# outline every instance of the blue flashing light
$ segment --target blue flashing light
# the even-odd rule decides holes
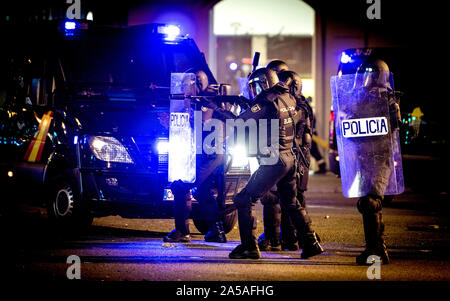
[[[233,62],[229,64],[229,69],[233,71],[237,70],[238,66],[237,63]]]
[[[341,57],[341,63],[345,63],[343,64],[347,63],[352,62],[352,58],[344,52],[342,52]]]
[[[168,25],[167,27],[166,25],[164,32],[165,30],[165,34],[172,36],[175,36],[180,35],[180,28],[178,26],[172,25]]]
[[[66,30],[75,30],[77,26],[77,23],[73,21],[66,21],[64,24],[65,31]]]
[[[162,25],[157,27],[157,31],[159,34],[163,34],[166,35],[166,39],[170,40],[174,40],[179,36],[181,32],[180,27],[179,27],[175,25]]]
[[[170,25],[159,25],[157,28],[157,32],[161,34],[166,35],[166,39],[170,40],[174,40],[179,36],[181,32],[180,27],[179,27],[176,25],[171,24],[173,25],[168,24]]]

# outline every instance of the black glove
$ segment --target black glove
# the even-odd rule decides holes
[[[214,110],[218,108],[218,106],[215,102],[213,98],[207,97],[203,97],[195,99],[203,106]]]

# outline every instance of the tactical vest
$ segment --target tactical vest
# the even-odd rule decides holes
[[[296,108],[296,101],[290,94],[286,93],[281,93],[283,94],[278,94],[274,100],[274,104],[277,111],[277,115],[279,119],[280,124],[279,131],[279,148],[280,152],[289,150],[293,149],[294,145],[294,128],[298,115]],[[292,121],[291,114],[294,119]]]

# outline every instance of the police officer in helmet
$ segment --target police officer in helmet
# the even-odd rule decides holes
[[[201,218],[208,224],[209,231],[205,236],[205,241],[223,243],[227,242],[223,224],[223,218],[225,207],[224,200],[222,196],[224,181],[224,156],[220,154],[210,155],[202,154],[197,156],[197,178],[194,185],[190,185],[179,180],[172,183],[171,189],[174,195],[174,209],[175,229],[162,239],[167,242],[189,242],[191,238],[189,226],[189,220],[192,210],[192,196],[199,202]],[[213,91],[209,84],[208,78],[206,74],[203,70],[193,70],[196,76],[196,83],[197,95],[211,95]],[[202,120],[205,122],[212,117],[212,109],[202,108]]]
[[[277,74],[282,71],[287,70],[289,70],[289,68],[287,64],[284,61],[280,60],[273,60],[267,64],[266,68],[269,69],[274,70]]]
[[[284,208],[281,207],[280,200],[280,197],[275,184],[261,199],[261,202],[263,206],[263,215],[264,233],[261,234],[258,239],[258,244],[261,251],[281,251],[282,249],[297,250],[299,249],[295,228],[287,215],[288,214],[283,214]],[[275,71],[278,75],[280,71],[288,70],[288,66],[283,60],[273,60],[267,64],[266,68]]]
[[[373,255],[378,256],[383,264],[387,264],[390,261],[384,239],[384,225],[382,217],[382,205],[383,195],[388,183],[392,168],[388,162],[392,160],[391,155],[387,155],[385,150],[391,148],[391,144],[390,140],[383,138],[377,145],[378,150],[369,149],[367,145],[361,144],[360,151],[369,154],[366,156],[382,158],[377,164],[376,168],[370,167],[370,187],[367,194],[359,198],[357,205],[358,210],[362,214],[365,240],[366,245],[365,249],[356,259],[357,264],[362,265],[371,264],[367,262],[369,257]],[[398,127],[400,120],[400,112],[398,104],[398,100],[393,93],[390,83],[390,75],[388,65],[382,60],[376,59],[365,62],[358,68],[353,88],[355,92],[364,94],[366,99],[387,99],[389,108],[391,131],[395,131]],[[368,169],[369,167],[362,165],[362,168]],[[364,109],[371,110],[367,105]]]
[[[262,164],[251,177],[245,187],[236,195],[234,202],[238,211],[238,218],[241,242],[229,255],[230,258],[237,259],[247,258],[256,259],[261,258],[256,236],[256,219],[254,215],[254,208],[256,201],[267,193],[276,184],[281,200],[286,211],[296,228],[298,233],[301,233],[304,246],[301,258],[307,258],[322,253],[323,249],[317,240],[311,225],[311,220],[305,209],[301,205],[297,199],[296,158],[293,150],[295,125],[297,120],[295,112],[296,102],[287,89],[281,85],[277,85],[279,80],[275,71],[265,68],[260,68],[251,73],[248,80],[249,93],[254,105],[237,117],[245,121],[251,119],[257,120],[264,119],[268,120],[279,119],[279,126],[278,157],[275,164],[268,165]],[[236,116],[229,114],[216,106],[215,110],[225,119],[232,118],[236,120]]]
[[[260,200],[263,205],[263,211],[264,233],[259,237],[258,242],[260,250],[271,251],[279,251],[283,249],[294,250],[299,250],[297,234],[295,228],[290,219],[281,205],[279,200],[280,196],[275,186],[266,194]],[[299,101],[303,99],[301,92],[301,79],[294,71],[289,71],[286,63],[280,60],[273,60],[267,64],[266,68],[274,70],[277,74],[281,82],[289,89],[289,93]],[[298,198],[304,208],[304,193],[299,191]],[[309,113],[304,116],[312,116],[312,111],[309,106],[303,106],[304,113],[307,107]],[[306,178],[304,186],[306,187],[307,175],[301,178]],[[300,110],[302,107],[297,106]],[[309,148],[307,153],[309,154]]]
[[[302,207],[306,207],[305,194],[304,194],[307,189],[309,174],[310,159],[311,155],[312,141],[314,117],[312,108],[308,102],[302,94],[302,81],[300,76],[296,72],[288,70],[284,70],[279,73],[280,82],[283,82],[289,89],[291,95],[295,98],[297,105],[297,112],[303,117],[301,122],[297,122],[295,141],[296,154],[298,158],[297,173],[297,197]],[[292,241],[292,230],[289,231],[290,224],[289,223],[282,228],[282,233],[287,231],[288,235],[282,234],[284,242],[289,246]],[[320,238],[316,232],[315,235],[320,243]],[[303,244],[300,238],[300,246]]]

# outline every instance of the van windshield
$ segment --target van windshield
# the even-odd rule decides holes
[[[104,34],[96,36],[87,36],[80,38],[68,39],[63,42],[62,57],[61,61],[65,75],[69,83],[76,87],[89,85],[98,86],[116,86],[129,88],[170,87],[170,72],[188,72],[201,64],[200,56],[198,50],[186,41],[168,43],[161,39],[155,38],[150,35],[138,34],[128,31],[123,31],[119,34]]]

